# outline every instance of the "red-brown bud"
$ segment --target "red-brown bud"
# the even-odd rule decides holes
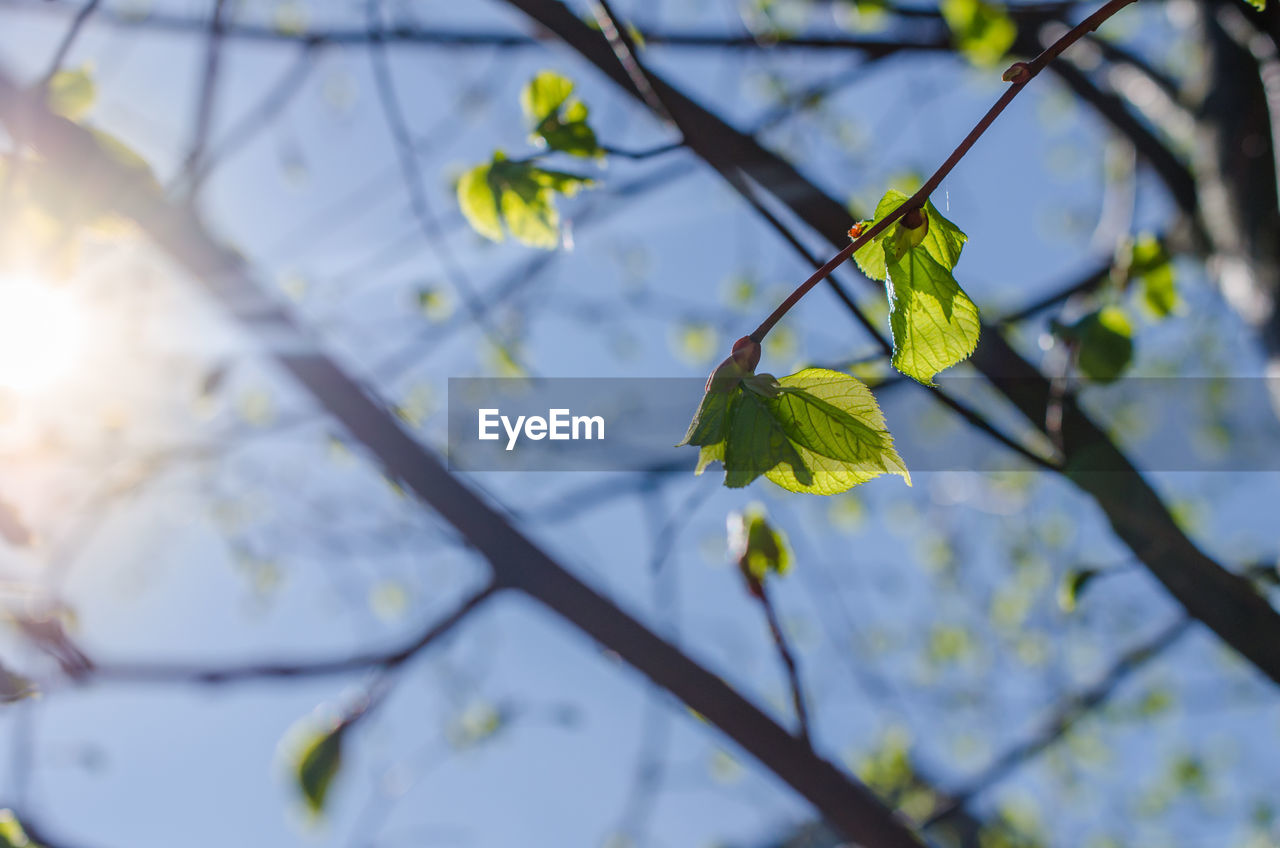
[[[753,374],[761,358],[761,345],[750,337],[746,336],[741,338],[734,343],[732,350],[732,359],[748,374]]]

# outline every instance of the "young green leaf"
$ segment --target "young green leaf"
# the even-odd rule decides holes
[[[957,47],[974,65],[990,66],[1000,62],[1017,37],[1017,27],[1002,6],[978,0],[942,0],[940,7],[943,17],[951,31]]]
[[[532,140],[552,150],[586,158],[599,158],[605,155],[587,121],[589,109],[581,100],[571,97],[575,84],[566,77],[551,71],[541,71],[526,85],[521,94],[522,110],[532,126]]]
[[[499,151],[490,163],[472,168],[463,174],[457,185],[457,197],[462,212],[472,227],[484,237],[500,242],[505,238],[504,227],[517,240],[529,246],[553,249],[560,243],[560,218],[556,203],[556,195],[571,197],[581,189],[595,185],[591,179],[567,172],[540,168],[529,161],[510,161]]]
[[[490,164],[482,164],[469,170],[462,175],[457,184],[457,197],[462,213],[473,229],[486,238],[500,242],[505,238],[496,195],[489,182]]]
[[[317,815],[323,812],[332,784],[341,768],[344,736],[350,725],[350,721],[339,721],[322,728],[308,728],[305,735],[300,740],[294,771],[295,781],[310,812]]]
[[[727,519],[728,545],[730,555],[749,579],[762,583],[770,573],[783,576],[790,570],[792,555],[785,535],[768,522],[763,506],[757,503],[751,503],[742,512],[731,512]]]
[[[886,245],[887,281],[894,352],[892,362],[899,371],[926,385],[931,385],[937,373],[967,358],[977,346],[980,324],[977,308],[960,287],[951,272],[932,255],[926,244],[895,255],[891,255],[892,244]]]
[[[682,443],[701,447],[696,472],[700,474],[713,460],[723,463],[726,487],[743,487],[762,475],[790,491],[835,495],[882,474],[899,474],[910,484],[909,473],[897,454],[873,395],[862,382],[847,374],[814,368],[777,380],[768,375],[749,376],[749,370],[731,371],[728,359],[708,381],[708,389]]]

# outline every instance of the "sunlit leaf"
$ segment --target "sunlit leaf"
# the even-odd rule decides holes
[[[594,132],[587,122],[588,108],[581,100],[571,97],[575,84],[566,77],[551,71],[541,71],[526,85],[521,94],[521,106],[532,127],[532,139],[552,150],[586,158],[597,158],[604,155]]]
[[[790,491],[834,495],[882,474],[898,474],[910,483],[909,473],[897,454],[873,395],[865,385],[850,375],[823,369],[807,369],[778,381],[768,374],[750,375],[732,370],[732,360],[727,360],[714,375],[682,443],[700,446],[698,474],[711,462],[718,461],[725,467],[725,486],[742,487],[762,475]]]
[[[464,173],[458,182],[457,195],[461,210],[472,227],[483,236],[495,241],[504,240],[504,226],[515,239],[530,246],[551,249],[560,244],[560,218],[556,203],[556,195],[571,197],[580,190],[595,185],[591,179],[570,173],[541,168],[528,161],[509,160],[499,151],[489,164],[477,166]]]
[[[893,365],[901,372],[925,384],[931,384],[937,373],[967,358],[976,348],[980,330],[979,311],[956,281],[950,270],[939,262],[928,248],[927,244],[895,254],[895,244],[885,244],[887,265],[890,320],[894,348]]]

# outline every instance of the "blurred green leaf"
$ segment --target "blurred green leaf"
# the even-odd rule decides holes
[[[0,811],[0,848],[41,848],[38,844],[31,840],[20,822],[12,810],[4,809]]]
[[[1086,315],[1069,327],[1056,326],[1054,332],[1076,346],[1078,370],[1089,379],[1102,383],[1114,381],[1128,368],[1133,356],[1132,325],[1123,310],[1114,306],[1107,306]]]
[[[731,512],[727,520],[728,538],[728,548],[731,556],[744,572],[757,582],[763,582],[770,573],[783,577],[790,569],[793,558],[785,535],[768,521],[764,508],[759,503],[752,503],[740,512]]]
[[[586,158],[599,158],[604,156],[595,134],[587,122],[588,108],[581,100],[571,97],[575,84],[566,77],[551,71],[541,71],[526,85],[521,94],[521,104],[525,115],[532,125],[532,139],[552,150]]]
[[[1155,319],[1163,319],[1181,310],[1183,304],[1176,286],[1176,278],[1171,258],[1164,245],[1152,234],[1142,234],[1131,243],[1129,252],[1128,263],[1130,277],[1137,280],[1140,285],[1140,301],[1146,311]]]
[[[458,181],[457,196],[461,210],[469,223],[478,233],[494,241],[504,241],[504,226],[515,239],[527,245],[552,250],[560,243],[560,219],[556,204],[556,195],[571,197],[583,188],[593,186],[595,181],[575,174],[541,168],[530,162],[509,160],[498,151],[491,162],[466,171]]]
[[[91,74],[91,66],[85,65],[79,68],[62,70],[55,73],[48,83],[46,96],[48,105],[51,111],[73,121],[79,121],[91,110],[96,100],[96,85]]]
[[[1002,6],[977,0],[942,0],[940,7],[943,17],[951,31],[956,45],[969,61],[978,66],[990,66],[999,62],[1013,44],[1017,35],[1017,27]]]
[[[343,720],[319,729],[309,729],[302,738],[294,771],[296,783],[309,810],[314,814],[323,813],[333,782],[340,770],[342,763],[344,735],[351,722]]]
[[[1086,567],[1071,570],[1067,572],[1059,586],[1058,595],[1058,603],[1062,611],[1069,613],[1074,612],[1077,607],[1080,598],[1087,585],[1100,573],[1099,569]]]

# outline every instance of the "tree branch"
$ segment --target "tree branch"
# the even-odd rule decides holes
[[[610,650],[695,710],[791,787],[846,836],[871,848],[919,848],[922,844],[909,827],[867,789],[807,747],[723,681],[570,573],[519,531],[502,514],[451,475],[439,458],[405,431],[391,412],[367,395],[361,384],[311,344],[294,318],[255,281],[242,257],[214,240],[189,208],[176,206],[100,148],[94,137],[82,128],[51,113],[6,74],[0,72],[0,121],[27,120],[31,142],[55,168],[76,174],[81,193],[106,202],[131,219],[248,329],[273,342],[263,347],[403,485],[429,505],[489,562],[497,585],[520,590]]]

